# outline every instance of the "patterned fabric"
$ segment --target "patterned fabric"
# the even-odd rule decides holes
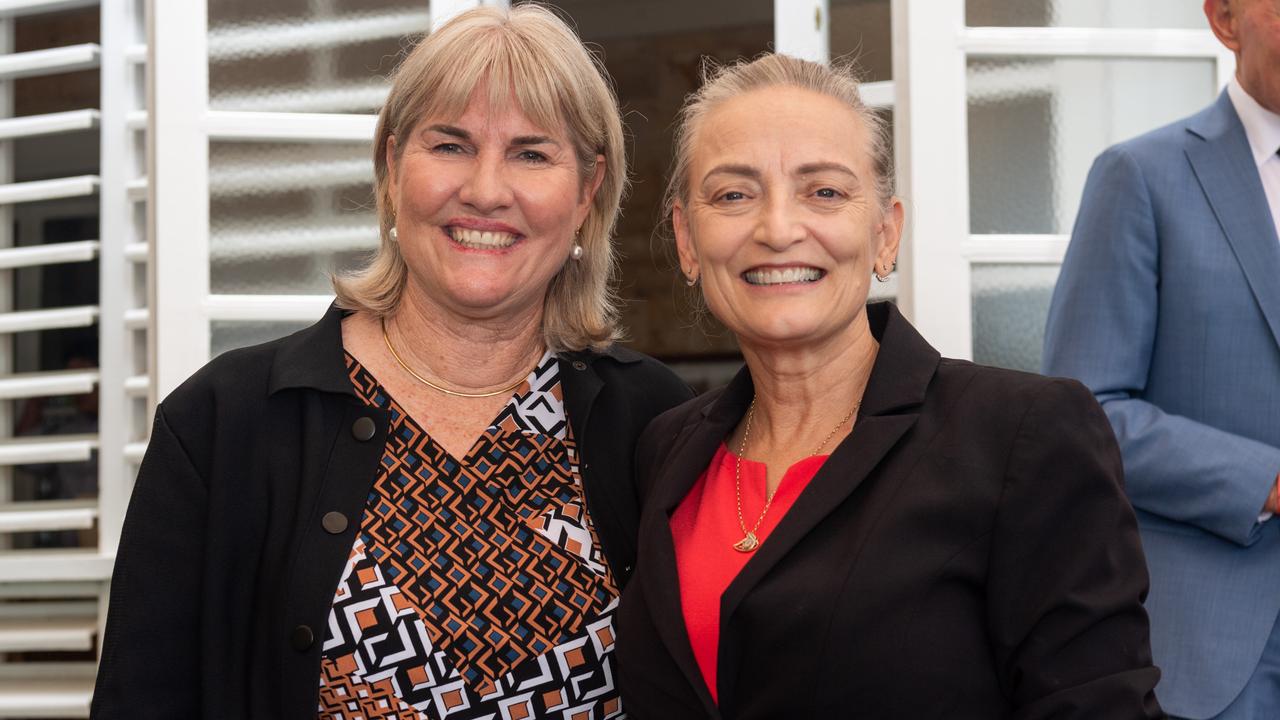
[[[349,375],[362,400],[390,412],[391,426],[381,465],[352,551],[334,597],[321,661],[319,717],[336,720],[387,718],[512,719],[539,717],[591,720],[623,717],[613,678],[613,616],[619,594],[586,511],[574,444],[563,405],[556,357],[548,352],[464,458],[454,459],[409,417],[354,358],[347,356]]]

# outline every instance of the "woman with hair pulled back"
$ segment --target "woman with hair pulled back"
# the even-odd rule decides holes
[[[853,71],[770,54],[710,71],[682,110],[667,206],[682,271],[689,285],[699,285],[708,309],[736,335],[747,364],[730,384],[661,415],[648,427],[637,449],[637,481],[646,491],[635,575],[623,595],[618,615],[620,683],[630,718],[641,720],[698,718],[1035,719],[1123,720],[1160,717],[1143,600],[1149,585],[1133,513],[1123,494],[1121,460],[1108,422],[1081,384],[941,358],[890,302],[866,304],[871,280],[888,280],[899,251],[905,209],[896,196],[884,123],[862,104]]]
[[[524,3],[512,9],[472,9],[447,22],[408,53],[397,70],[376,130],[374,159],[381,245],[365,269],[335,279],[337,302],[317,324],[282,340],[224,354],[161,402],[124,526],[92,715],[99,718],[446,718],[621,717],[624,711],[613,678],[613,615],[634,560],[638,508],[632,474],[634,442],[651,418],[691,396],[687,386],[654,360],[617,346],[612,234],[626,179],[622,127],[616,100],[600,65],[559,17]]]

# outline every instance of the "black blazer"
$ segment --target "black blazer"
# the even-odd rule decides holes
[[[873,332],[881,344],[856,424],[727,590],[721,601],[717,709],[698,671],[683,621],[669,517],[746,410],[754,391],[746,368],[724,389],[700,397],[658,417],[643,435],[637,457],[639,480],[650,488],[641,522],[639,562],[617,617],[619,677],[625,707],[636,720],[823,718],[910,719],[1078,718],[1092,720],[1163,717],[1152,692],[1160,674],[1151,662],[1144,599],[1148,581],[1133,512],[1122,494],[1122,463],[1110,428],[1093,396],[1078,383],[942,359],[889,303],[867,306]]]
[[[333,594],[350,552],[383,450],[389,417],[358,399],[347,376],[341,339],[341,310],[333,308],[316,324],[285,339],[220,355],[173,392],[159,407],[126,518],[112,582],[104,643],[91,714],[96,718],[204,718],[209,719],[316,718],[321,647]],[[631,472],[635,439],[653,416],[692,396],[687,386],[657,361],[620,347],[604,353],[568,353],[561,356],[561,382],[569,421],[578,445],[586,502],[605,555],[620,584],[630,576],[639,511]]]

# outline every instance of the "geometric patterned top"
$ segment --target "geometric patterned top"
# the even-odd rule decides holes
[[[333,600],[322,655],[318,717],[328,719],[513,719],[541,717],[592,720],[623,717],[613,673],[613,617],[619,593],[586,510],[574,442],[564,408],[555,355],[548,352],[463,459],[453,458],[419,426],[351,355],[346,356],[349,377],[363,402],[389,411],[391,423],[381,463],[353,547]]]

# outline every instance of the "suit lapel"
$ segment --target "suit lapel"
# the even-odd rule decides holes
[[[1275,340],[1280,344],[1280,285],[1274,281],[1280,274],[1280,241],[1243,127],[1225,90],[1214,105],[1188,123],[1188,131],[1193,137],[1189,139],[1186,154],[1219,224],[1239,262]]]

